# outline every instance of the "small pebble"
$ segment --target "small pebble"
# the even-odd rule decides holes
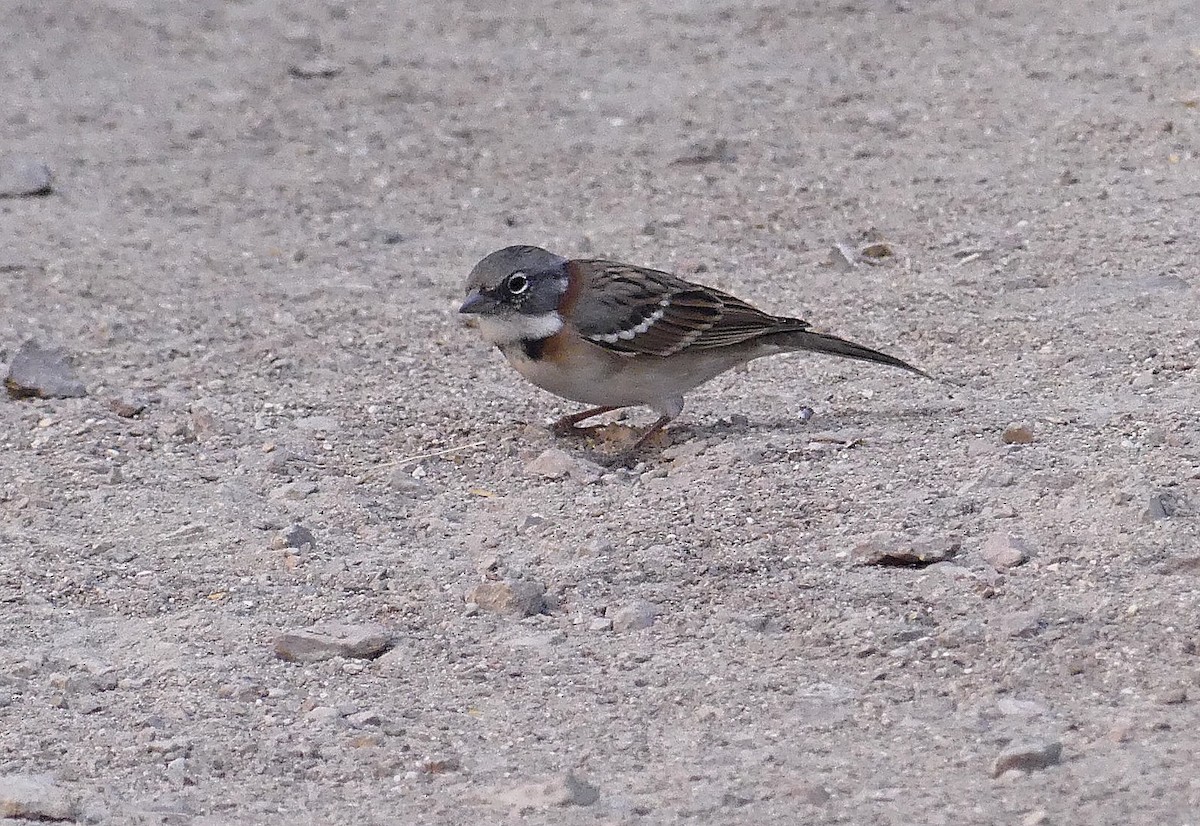
[[[312,550],[315,546],[315,539],[312,533],[305,526],[298,524],[293,524],[281,531],[276,539],[277,546],[281,548],[290,548],[302,550]]]
[[[576,457],[559,448],[550,448],[525,465],[525,472],[530,475],[548,479],[561,479],[567,477],[584,482],[593,482],[599,479],[604,470],[597,465]]]
[[[421,762],[419,769],[422,773],[429,774],[444,774],[461,770],[461,758],[455,755],[447,755],[434,758],[429,758]]]
[[[852,554],[854,565],[873,565],[889,567],[924,567],[950,559],[958,552],[960,545],[954,540],[927,540],[923,539],[909,540],[886,538],[873,538],[856,546]]]
[[[130,397],[116,397],[109,400],[107,403],[108,408],[119,417],[126,418],[133,418],[145,411],[148,405],[146,401],[142,399]]]
[[[1021,771],[1026,773],[1047,768],[1061,762],[1062,744],[1057,741],[1048,741],[1044,742],[1022,743],[1004,750],[995,760],[992,767],[992,777],[997,778],[1011,770]]]
[[[342,715],[337,708],[328,706],[316,706],[309,711],[306,715],[307,719],[319,725],[323,725],[331,723],[341,719]]]
[[[295,481],[280,486],[272,490],[268,496],[272,499],[278,499],[296,501],[301,500],[312,494],[317,492],[318,486],[315,482],[307,481]]]
[[[1033,431],[1027,425],[1011,424],[1003,432],[1001,436],[1001,442],[1010,445],[1014,444],[1023,445],[1032,443],[1034,439]]]
[[[645,629],[651,627],[659,613],[658,607],[652,603],[644,600],[637,600],[605,613],[611,618],[613,630],[620,633]]]
[[[73,398],[86,396],[86,388],[78,378],[61,351],[41,347],[38,343],[29,340],[22,345],[13,356],[5,382],[9,394],[15,398]]]
[[[1184,509],[1183,498],[1171,491],[1158,491],[1153,493],[1148,497],[1147,504],[1142,513],[1141,520],[1143,524],[1150,524],[1154,522],[1174,517]]]
[[[1034,701],[1020,700],[1014,698],[1004,697],[997,702],[997,708],[1003,715],[1018,717],[1036,717],[1047,713],[1048,709],[1043,705]]]
[[[1028,638],[1037,635],[1045,626],[1044,616],[1041,611],[1035,610],[1011,612],[999,618],[999,627],[1004,636],[1019,638]]]
[[[384,653],[391,646],[391,635],[380,625],[352,625],[326,624],[285,632],[276,637],[273,650],[280,659],[295,662],[316,662],[337,656],[361,659],[372,659]]]
[[[292,76],[300,79],[331,78],[340,74],[344,70],[341,65],[325,57],[319,56],[305,61],[289,65],[288,70]]]
[[[53,175],[49,167],[44,163],[34,159],[11,156],[0,157],[0,199],[49,195],[53,190]]]
[[[23,821],[59,821],[74,820],[75,804],[65,791],[46,777],[21,774],[0,775],[0,817],[17,819]]]
[[[68,704],[70,709],[81,714],[91,714],[97,712],[103,708],[103,705],[95,695],[88,694],[76,697],[68,698]]]
[[[545,607],[544,597],[545,589],[539,584],[527,581],[515,580],[511,581],[488,581],[477,584],[466,593],[466,602],[478,605],[480,609],[493,613],[522,617],[532,616],[541,613]]]
[[[1004,533],[995,533],[985,539],[980,549],[980,554],[990,565],[999,570],[1018,566],[1029,560],[1029,547],[1021,540]]]
[[[891,246],[885,242],[877,242],[866,245],[862,248],[859,253],[862,257],[866,258],[879,260],[894,257],[895,254]]]

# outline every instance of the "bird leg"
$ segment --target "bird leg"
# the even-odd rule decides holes
[[[551,432],[557,436],[566,436],[574,434],[577,430],[576,425],[582,421],[620,408],[620,406],[601,406],[587,409],[577,413],[564,416],[554,422],[550,427]]]
[[[662,415],[640,435],[632,445],[612,456],[601,459],[598,463],[608,467],[631,467],[640,451],[648,441],[661,431],[675,418],[671,415]]]

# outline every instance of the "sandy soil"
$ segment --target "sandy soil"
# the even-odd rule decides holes
[[[0,811],[97,823],[541,823],[1200,823],[1200,427],[1198,240],[1200,204],[1200,9],[1195,2],[847,2],[835,4],[581,3],[102,2],[66,5],[7,0],[0,29],[0,151],[52,167],[53,194],[0,200],[0,363],[31,338],[67,351],[89,392],[84,399],[0,400]],[[782,357],[721,378],[691,399],[668,447],[631,472],[598,473],[575,454],[529,463],[555,444],[542,424],[573,407],[525,385],[453,315],[466,271],[483,254],[508,243],[536,243],[567,255],[603,255],[672,270],[911,359],[954,385],[822,358]],[[381,657],[292,662],[276,656],[277,635],[323,623],[383,627],[391,649]],[[864,556],[912,545],[948,559],[932,565],[864,566]],[[879,240],[894,254],[850,267],[829,250]],[[1029,429],[1031,444],[1003,443],[1011,424]]]

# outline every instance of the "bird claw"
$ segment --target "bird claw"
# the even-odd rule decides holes
[[[549,425],[549,430],[552,435],[561,438],[577,438],[581,436],[586,429],[577,427],[574,422],[568,418],[557,420]]]

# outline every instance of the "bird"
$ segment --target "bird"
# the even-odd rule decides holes
[[[728,370],[764,356],[797,351],[809,351],[898,368],[929,379],[928,373],[897,357],[815,329],[803,319],[769,314],[726,292],[683,279],[667,272],[603,259],[568,259],[537,246],[512,245],[488,254],[469,272],[459,313],[474,317],[484,340],[497,347],[514,369],[534,385],[560,397],[591,406],[558,419],[550,429],[560,437],[577,432],[582,421],[625,407],[646,406],[659,416],[626,450],[608,458],[607,465],[628,463],[654,435],[683,413],[685,394]]]

